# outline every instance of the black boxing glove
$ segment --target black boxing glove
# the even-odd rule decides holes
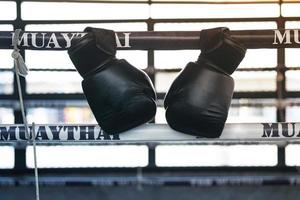
[[[70,57],[77,70],[83,78],[82,85],[83,91],[91,109],[100,127],[108,134],[116,134],[133,128],[149,121],[155,116],[156,110],[156,95],[151,81],[145,72],[136,68],[123,59],[118,59],[115,57],[116,51],[116,43],[115,32],[110,30],[93,28],[88,27],[84,31],[88,33],[80,39],[74,42],[68,51]]]
[[[164,100],[164,106],[166,110],[166,119],[171,128],[184,133],[209,138],[216,138],[220,136],[223,130],[227,117],[234,89],[234,80],[229,76],[237,67],[244,57],[246,50],[242,45],[235,41],[233,43],[225,28],[204,30],[201,34],[201,41],[206,43],[202,49],[201,53],[197,62],[190,62],[180,73],[171,86]]]
[[[199,57],[197,62],[205,61],[209,62],[210,66],[226,74],[231,75],[237,68],[243,59],[245,55],[246,49],[239,42],[235,40],[230,36],[230,32],[228,28],[222,27],[221,28],[207,29],[201,31],[200,35],[200,39],[201,53]]]

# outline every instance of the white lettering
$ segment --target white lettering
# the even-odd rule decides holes
[[[47,48],[51,48],[50,44],[54,44],[54,48],[62,48],[59,44],[57,40],[56,36],[53,32],[50,37],[49,41],[46,47]]]
[[[285,30],[284,34],[282,35],[280,31],[278,30],[274,30],[274,40],[273,44],[286,44],[291,44],[290,34],[290,30]],[[279,43],[277,41],[278,38],[279,42]],[[285,41],[284,43],[284,39],[286,39]]]
[[[74,37],[76,34],[77,33],[72,33],[70,38],[68,35],[68,33],[63,33],[60,35],[62,35],[66,42],[66,48],[69,48],[71,45],[71,41]]]
[[[32,35],[32,46],[33,46],[37,48],[43,48],[45,43],[44,44],[45,38],[46,33],[41,33],[42,35],[42,43],[39,47],[37,44],[37,34],[39,33],[34,33],[30,34]]]
[[[299,30],[294,30],[294,39],[295,43],[300,44],[299,37]]]
[[[117,47],[122,48],[130,48],[131,47],[130,44],[130,34],[132,33],[123,33],[125,37],[125,42],[124,40],[125,43],[123,47],[122,45],[117,35],[118,34],[115,34],[116,38],[116,41]]]
[[[21,37],[21,40],[19,37],[18,41],[18,45],[19,45],[23,42],[22,41],[24,42],[22,46],[27,47],[29,47],[28,38],[28,33],[24,33]],[[12,33],[12,43],[11,44],[13,44],[14,34],[16,33]],[[14,45],[10,45],[12,46]]]

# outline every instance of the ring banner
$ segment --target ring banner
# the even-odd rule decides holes
[[[98,125],[82,124],[38,124],[35,125],[36,139],[35,137],[36,142],[64,142],[105,141],[131,141],[135,142],[142,141],[181,141],[185,140],[194,141],[205,141],[207,139],[194,136],[175,131],[166,124],[145,124],[120,134],[109,135],[102,131]],[[225,128],[220,138],[218,139],[220,142],[228,140],[239,141],[271,141],[278,140],[276,141],[288,140],[295,141],[300,140],[300,123],[295,123],[287,122],[285,123],[236,123],[226,124]],[[0,144],[3,143],[21,141],[27,141],[24,125],[14,124],[16,125],[0,125]],[[32,126],[29,126],[30,132],[32,138]],[[215,141],[217,139],[209,139]]]
[[[170,50],[193,49],[197,49],[201,48],[200,43],[200,31],[147,31],[145,32],[116,32],[116,37],[117,49],[122,50]],[[279,29],[277,30],[247,30],[229,31],[233,38],[243,44],[247,48],[251,49],[262,48],[300,48],[300,41],[299,34],[300,30],[296,29]],[[86,35],[86,33],[80,32],[21,32],[18,44],[20,48],[35,50],[65,50],[69,48],[73,41],[77,40]],[[0,49],[13,49],[12,40],[15,32],[5,31],[0,31]]]

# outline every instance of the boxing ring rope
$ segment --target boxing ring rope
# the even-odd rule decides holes
[[[236,144],[250,144],[271,143],[283,146],[289,143],[300,143],[300,123],[227,123],[220,139],[215,139],[201,138],[196,136],[184,134],[171,129],[167,124],[145,124],[120,134],[113,135],[109,135],[102,131],[98,125],[86,124],[36,124],[34,128],[29,125],[30,139],[31,140],[35,139],[36,144],[64,144],[68,143],[75,144],[75,143],[82,144],[138,144],[163,144],[167,143],[186,144],[220,144],[224,143],[225,145]],[[19,143],[26,142],[29,140],[27,139],[24,125],[20,124],[16,124],[14,125],[0,125],[0,144]],[[36,137],[34,139],[31,132],[35,132]]]
[[[122,50],[166,50],[197,49],[201,48],[200,39],[200,31],[149,31],[145,32],[116,32],[117,40],[117,49]],[[268,48],[300,48],[300,38],[298,29],[279,29],[277,30],[240,30],[230,31],[232,37],[244,45],[247,49]],[[76,40],[85,35],[83,32],[23,32],[22,37],[19,41],[19,45],[22,49],[39,50],[66,50],[71,44],[71,42]],[[0,31],[0,49],[12,49],[12,40],[14,32],[6,31]]]

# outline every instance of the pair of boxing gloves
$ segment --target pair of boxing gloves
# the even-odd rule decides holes
[[[117,134],[135,127],[152,120],[156,113],[156,94],[152,83],[147,74],[131,65],[125,59],[116,59],[116,43],[115,32],[110,30],[93,28],[88,27],[84,30],[87,34],[72,44],[68,51],[70,57],[77,70],[83,78],[82,85],[83,91],[94,115],[101,128],[108,134]],[[209,138],[215,138],[220,136],[223,130],[227,117],[234,89],[234,81],[230,75],[234,72],[244,57],[247,50],[240,43],[231,38],[228,28],[216,28],[201,31],[200,39],[201,53],[197,61],[188,63],[173,82],[164,100],[164,106],[166,110],[166,119],[171,128],[184,133]]]

